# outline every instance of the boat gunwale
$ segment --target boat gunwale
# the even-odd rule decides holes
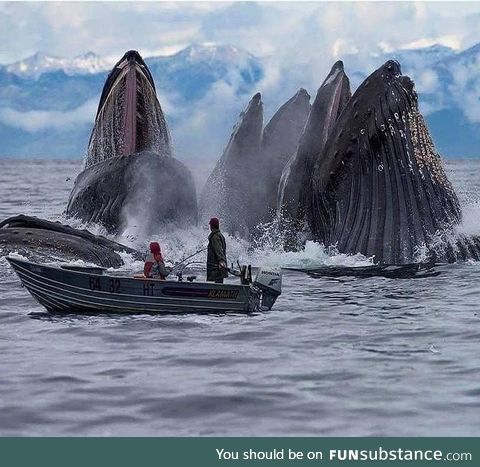
[[[90,276],[103,277],[111,279],[121,279],[129,281],[140,281],[138,280],[149,281],[166,285],[173,285],[183,287],[190,287],[193,285],[199,285],[207,287],[213,287],[221,290],[225,288],[233,288],[246,291],[251,291],[251,285],[208,282],[208,281],[189,282],[148,278],[137,278],[126,276],[120,276],[105,274],[100,275],[91,273],[68,270],[59,267],[33,263],[27,261],[14,259],[14,261],[23,264],[31,265],[68,274],[82,274]],[[86,290],[84,287],[80,287],[68,284],[63,281],[59,281],[45,276],[17,264],[16,266],[28,271],[27,272],[53,282],[77,289]],[[97,290],[95,292],[112,295],[112,292]],[[124,294],[120,295],[138,296],[140,295]],[[7,257],[9,263],[11,258]]]

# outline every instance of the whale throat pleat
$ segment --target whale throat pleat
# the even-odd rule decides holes
[[[327,143],[323,157],[316,166],[313,179],[314,197],[314,232],[317,238],[337,247],[340,252],[352,254],[361,253],[383,263],[400,264],[416,261],[422,248],[434,251],[439,236],[451,232],[461,219],[460,206],[453,188],[446,175],[441,158],[436,150],[423,117],[419,112],[417,98],[411,80],[400,75],[399,64],[389,61],[361,85],[348,103]],[[452,241],[446,243],[440,257],[447,260],[466,256],[469,247],[475,251],[473,243]]]

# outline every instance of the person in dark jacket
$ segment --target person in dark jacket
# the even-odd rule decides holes
[[[144,276],[148,278],[153,278],[160,279],[164,280],[169,274],[171,270],[165,266],[161,252],[160,246],[158,242],[151,242],[149,246],[150,253],[147,253],[147,257],[145,261],[144,268]]]
[[[223,279],[229,275],[226,268],[227,261],[226,258],[226,242],[224,236],[220,231],[218,218],[211,218],[209,222],[211,232],[208,238],[207,261],[207,281],[210,281],[218,283],[223,283]]]

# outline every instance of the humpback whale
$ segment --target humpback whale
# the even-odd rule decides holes
[[[223,228],[228,232],[247,238],[252,235],[256,226],[271,219],[275,211],[278,185],[284,165],[294,152],[310,111],[310,97],[304,89],[300,89],[296,94],[280,107],[263,130],[263,107],[260,92],[253,96],[246,109],[240,116],[240,120],[234,128],[228,144],[222,156],[207,181],[201,196],[201,214],[204,219],[214,215],[221,217]]]
[[[263,130],[261,152],[257,166],[257,179],[263,180],[257,183],[257,199],[253,202],[257,203],[260,198],[265,205],[263,211],[258,213],[258,218],[253,220],[253,224],[270,222],[277,208],[278,185],[285,165],[297,148],[299,140],[304,130],[305,124],[311,109],[310,96],[305,89],[301,88],[296,94],[280,107]]]
[[[239,121],[234,128],[229,141],[220,159],[207,180],[200,198],[200,212],[203,219],[214,216],[220,218],[222,222],[222,229],[230,233],[244,237],[248,236],[250,224],[250,192],[252,188],[252,177],[254,177],[254,168],[258,160],[261,143],[263,120],[263,104],[261,100],[261,94],[257,93],[251,99],[245,111],[241,113]]]
[[[106,267],[118,267],[122,265],[123,261],[119,253],[131,253],[135,259],[139,260],[143,259],[141,254],[135,250],[110,240],[104,237],[95,235],[85,230],[76,229],[69,226],[28,216],[19,215],[0,221],[0,257],[13,252],[19,253],[34,260],[50,260],[54,258],[64,261],[74,261],[79,259]]]
[[[452,186],[446,175],[441,158],[437,152],[425,121],[418,108],[418,101],[413,82],[409,77],[403,76],[398,61],[388,61],[365,80],[350,99],[331,131],[321,155],[316,158],[311,183],[311,228],[316,239],[326,245],[335,245],[339,252],[351,254],[360,253],[373,258],[377,263],[402,264],[416,262],[420,251],[427,252],[427,260],[438,262],[453,261],[470,257],[478,258],[478,240],[455,235],[455,227],[462,220],[459,202]]]
[[[77,177],[69,199],[66,214],[85,221],[103,224],[112,233],[120,233],[133,224],[138,232],[148,234],[160,225],[169,222],[179,225],[187,225],[196,222],[197,214],[196,193],[191,173],[182,163],[172,157],[170,137],[164,115],[157,97],[153,79],[148,68],[137,51],[129,51],[119,60],[110,73],[104,85],[87,151],[84,169]]]
[[[277,202],[278,212],[288,228],[295,226],[296,229],[303,228],[308,231],[311,215],[312,175],[316,159],[322,156],[327,140],[333,129],[338,117],[342,112],[351,96],[349,80],[344,71],[342,61],[337,61],[319,89],[313,103],[303,132],[295,152],[283,169],[277,194]]]

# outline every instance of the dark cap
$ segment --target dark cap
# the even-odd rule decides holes
[[[212,227],[218,229],[219,227],[219,219],[214,217],[210,219],[209,224]]]

